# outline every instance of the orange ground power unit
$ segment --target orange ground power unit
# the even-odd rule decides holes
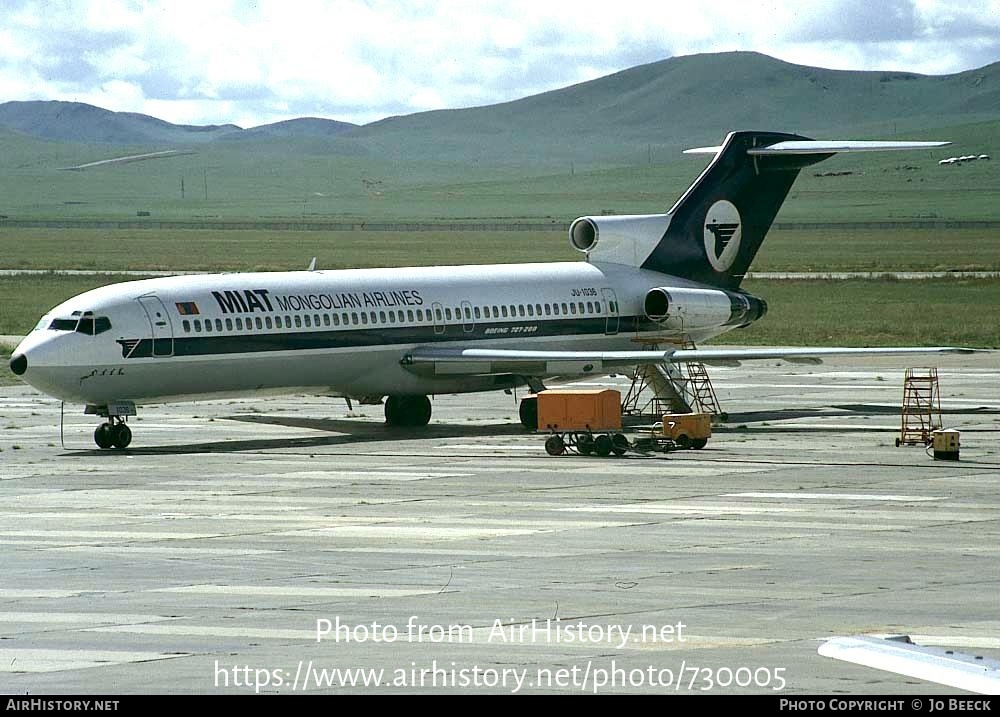
[[[589,390],[563,391],[553,390],[543,391],[538,394],[538,427],[540,431],[604,431],[621,429],[621,396],[619,391],[608,389],[603,390]]]

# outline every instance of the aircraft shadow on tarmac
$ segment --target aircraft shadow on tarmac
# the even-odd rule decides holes
[[[434,423],[422,428],[388,427],[383,422],[322,418],[300,418],[259,414],[227,416],[225,420],[265,425],[314,430],[328,434],[307,437],[228,440],[160,446],[133,446],[126,452],[135,455],[160,455],[202,453],[231,453],[268,450],[303,450],[388,441],[402,443],[447,438],[488,438],[502,436],[526,436],[525,430],[517,423],[465,425]],[[873,404],[843,404],[828,407],[784,409],[730,413],[725,424],[715,427],[720,432],[754,423],[775,422],[812,418],[849,418],[861,416],[899,416],[900,409],[894,406]],[[978,408],[943,409],[942,414],[965,414],[988,415],[1000,414],[1000,409]],[[649,425],[651,417],[626,420],[627,426]],[[74,453],[105,455],[107,451],[94,449]],[[782,426],[771,426],[770,430],[780,430]],[[793,423],[787,429],[796,430]]]
[[[318,435],[309,437],[229,440],[173,445],[131,447],[125,452],[135,455],[148,455],[202,453],[222,453],[284,449],[316,449],[335,446],[390,441],[402,443],[445,438],[482,438],[500,436],[523,436],[527,434],[521,424],[509,423],[482,425],[431,424],[422,428],[408,428],[390,427],[381,422],[337,419],[319,419],[261,415],[234,415],[224,419],[248,423],[308,429],[337,435]],[[85,453],[104,454],[109,452],[94,449]]]

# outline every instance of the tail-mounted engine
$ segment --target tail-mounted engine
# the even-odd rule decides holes
[[[685,331],[726,326],[731,327],[747,326],[767,314],[767,305],[764,300],[745,293],[713,289],[677,288],[658,287],[647,291],[644,303],[644,311],[648,318],[666,328]]]

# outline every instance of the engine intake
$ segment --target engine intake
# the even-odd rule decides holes
[[[597,224],[588,218],[585,217],[575,220],[570,227],[570,238],[572,246],[577,250],[581,252],[588,253],[596,246],[599,236],[599,230]]]

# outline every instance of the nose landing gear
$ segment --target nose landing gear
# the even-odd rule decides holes
[[[101,416],[107,420],[94,431],[94,439],[97,446],[104,450],[114,448],[121,450],[127,448],[132,440],[132,432],[126,424],[126,417],[137,415],[135,404],[129,401],[119,401],[103,405],[90,405],[86,406],[85,414]]]
[[[95,431],[94,436],[95,442],[100,449],[109,449],[113,448],[124,449],[130,445],[132,438],[132,434],[130,429],[121,418],[111,417],[109,422],[102,423]]]

